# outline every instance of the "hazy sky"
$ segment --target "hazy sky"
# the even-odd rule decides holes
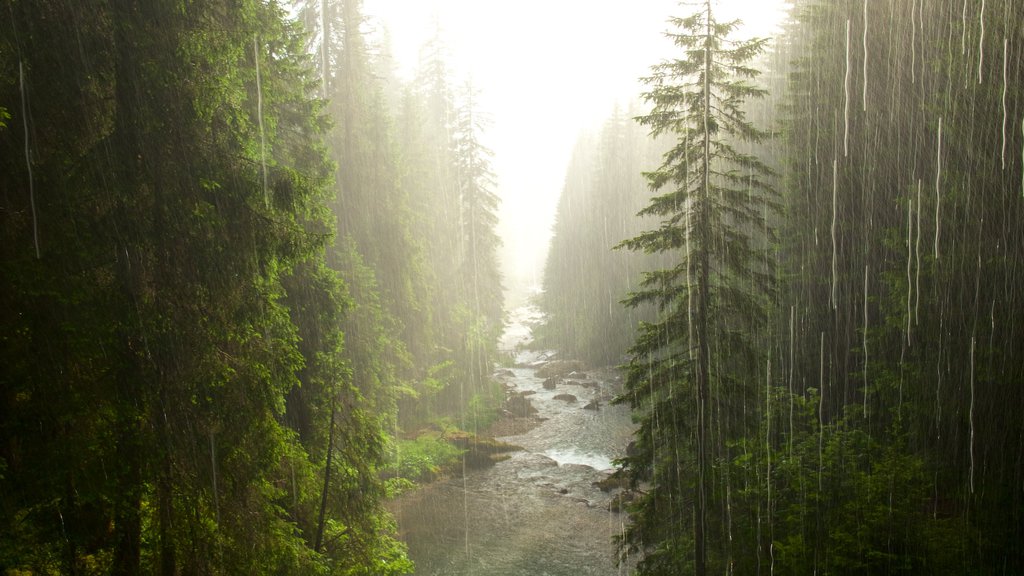
[[[380,18],[391,32],[394,53],[407,80],[417,64],[419,48],[433,32],[434,19],[439,21],[460,84],[468,77],[480,92],[479,107],[492,121],[483,142],[495,152],[493,163],[502,200],[500,232],[504,242],[502,257],[507,288],[540,280],[552,222],[572,148],[582,130],[599,126],[618,103],[626,104],[642,91],[638,78],[646,74],[651,65],[673,56],[673,46],[663,37],[668,17],[686,14],[675,0],[641,0],[630,2],[606,0],[364,0],[364,13]],[[768,35],[777,19],[779,0],[720,0],[722,13],[743,19],[753,28],[744,34]]]

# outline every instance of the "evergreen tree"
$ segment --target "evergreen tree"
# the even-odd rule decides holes
[[[783,362],[795,395],[815,387],[820,393],[823,444],[828,445],[831,423],[853,426],[876,442],[898,445],[906,458],[922,462],[929,504],[885,527],[897,533],[923,535],[913,546],[888,546],[884,557],[876,547],[867,552],[934,574],[946,569],[955,555],[957,574],[1014,570],[1021,565],[1024,527],[1016,496],[1024,450],[1007,439],[1020,437],[1020,421],[1005,407],[1021,405],[1021,360],[1017,347],[1003,345],[1018,337],[1017,322],[1000,322],[1022,314],[1012,279],[1019,265],[1020,209],[1021,163],[1008,152],[1021,146],[1019,103],[1020,70],[1013,39],[1021,31],[1018,5],[997,0],[978,5],[949,3],[797,2],[798,21],[787,32],[793,65],[786,115],[788,218],[783,254],[788,282],[780,330],[789,330],[793,362]],[[831,527],[800,536],[819,570],[844,557],[846,545],[838,542],[824,502],[804,509],[815,524]],[[870,458],[854,471],[873,470],[880,462]],[[876,494],[878,507],[900,490]],[[800,539],[776,525],[777,537]],[[857,408],[859,421],[848,415]]]
[[[626,390],[618,401],[631,403],[639,418],[638,451],[623,461],[635,482],[651,482],[651,488],[635,505],[633,523],[624,536],[625,550],[644,553],[638,569],[645,574],[676,574],[692,569],[698,574],[725,570],[732,562],[731,538],[730,479],[723,466],[732,460],[732,444],[752,428],[748,412],[756,389],[761,355],[755,341],[765,323],[769,299],[774,292],[772,262],[765,254],[773,235],[764,217],[776,204],[768,179],[772,171],[757,158],[738,149],[741,142],[756,142],[766,135],[745,119],[744,100],[761,97],[765,91],[747,82],[759,72],[745,64],[763,50],[765,40],[733,42],[728,37],[738,23],[716,21],[710,0],[688,17],[671,19],[677,31],[667,33],[683,55],[653,67],[645,97],[654,107],[638,120],[656,136],[672,133],[677,139],[659,169],[647,175],[652,190],[661,191],[640,214],[662,217],[661,225],[620,244],[632,250],[681,253],[683,258],[670,268],[649,272],[626,303],[631,306],[653,302],[661,312],[655,322],[643,324],[629,363]]]
[[[5,152],[2,161],[3,210],[2,285],[2,377],[0,570],[46,573],[376,573],[405,570],[404,555],[388,534],[375,492],[379,423],[362,412],[340,358],[341,332],[330,321],[345,304],[339,283],[324,272],[324,246],[331,233],[324,221],[329,166],[323,154],[321,108],[309,95],[312,89],[300,31],[275,2],[212,2],[182,6],[170,1],[70,4],[7,2],[0,70],[20,70],[20,84],[0,84],[2,108],[21,100],[16,120],[25,132],[1,131],[5,151],[28,150],[21,164]],[[351,479],[333,484],[348,494],[328,511],[326,544],[316,546],[320,478],[327,475],[322,441],[337,428],[354,440],[332,462]],[[349,401],[348,419],[328,423],[323,406]],[[301,383],[309,386],[298,400],[295,391]]]
[[[641,270],[665,266],[671,257],[610,250],[612,246],[643,231],[646,219],[630,217],[643,207],[646,186],[641,170],[657,162],[664,144],[663,139],[649,139],[642,126],[632,120],[631,109],[616,109],[599,134],[581,136],[570,161],[558,205],[544,272],[544,290],[538,302],[545,315],[545,323],[534,330],[535,343],[593,365],[609,365],[618,362],[629,345],[638,322],[652,319],[649,306],[641,310],[620,306],[620,299],[638,283]]]
[[[476,106],[476,93],[468,82],[457,110],[453,133],[452,150],[457,178],[460,206],[461,249],[462,261],[459,266],[459,291],[466,315],[466,338],[461,351],[462,361],[468,368],[466,375],[471,393],[483,392],[490,374],[498,337],[503,327],[503,294],[497,256],[501,241],[496,232],[498,220],[497,211],[500,201],[494,190],[496,183],[490,167],[490,158],[494,154],[479,141],[486,124]]]

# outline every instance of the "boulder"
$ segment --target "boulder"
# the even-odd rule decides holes
[[[613,497],[609,503],[608,506],[609,511],[616,513],[623,511],[627,505],[635,500],[636,496],[632,491],[623,491]]]
[[[586,373],[574,370],[566,375],[565,378],[569,379],[578,380],[585,380],[589,377]]]
[[[522,450],[522,447],[489,438],[482,438],[470,433],[459,431],[447,435],[446,440],[451,444],[464,450],[463,461],[468,468],[477,469],[491,466],[498,462],[509,458],[509,452]]]
[[[493,376],[496,378],[506,378],[516,376],[512,370],[505,368],[507,369],[500,369],[494,372]]]
[[[537,413],[537,409],[532,404],[527,396],[519,393],[512,393],[507,399],[504,405],[504,409],[516,417],[525,418]]]
[[[613,473],[601,480],[592,483],[592,486],[595,486],[603,492],[610,492],[616,489],[624,489],[628,487],[629,483],[628,479],[624,473],[620,470]]]
[[[563,376],[572,372],[582,370],[583,366],[582,362],[575,360],[553,360],[538,368],[535,375],[540,378],[548,378],[554,376]]]
[[[557,377],[550,377],[545,380],[542,385],[544,389],[551,390],[555,389],[557,384],[562,380]]]
[[[600,410],[600,402],[597,398],[584,405],[583,409],[596,411]]]
[[[553,397],[556,400],[561,400],[570,403],[574,403],[577,401],[577,397],[571,394],[561,393],[563,394],[558,394]]]

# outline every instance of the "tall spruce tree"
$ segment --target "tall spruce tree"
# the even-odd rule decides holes
[[[496,232],[498,220],[497,211],[500,201],[494,189],[496,182],[490,165],[493,152],[481,143],[481,135],[486,126],[485,116],[477,110],[476,93],[471,84],[467,83],[457,110],[453,133],[452,148],[458,187],[460,243],[459,285],[460,299],[466,308],[465,331],[460,357],[466,368],[465,378],[472,393],[479,393],[483,389],[491,371],[497,341],[503,325],[502,288],[497,254],[502,242]]]
[[[726,463],[732,460],[731,444],[747,431],[759,363],[755,337],[766,321],[768,301],[774,290],[771,260],[764,254],[774,237],[765,217],[777,205],[769,182],[772,170],[755,156],[741,151],[741,146],[767,137],[747,120],[742,106],[747,99],[762,97],[766,92],[748,82],[759,73],[746,64],[763,50],[766,40],[733,41],[728,38],[739,22],[718,22],[710,0],[706,0],[688,17],[670,19],[676,30],[666,33],[680,50],[680,57],[654,66],[644,96],[653,109],[637,121],[650,128],[652,137],[671,133],[678,139],[657,170],[646,174],[651,188],[658,193],[639,214],[661,217],[661,225],[622,243],[620,247],[652,253],[669,252],[681,255],[674,267],[647,272],[639,288],[625,300],[630,307],[652,302],[661,311],[656,321],[642,324],[628,367],[626,391],[617,401],[631,403],[640,423],[636,453],[623,460],[634,482],[651,482],[651,486],[634,507],[633,523],[624,535],[624,552],[641,552],[640,574],[676,574],[692,570],[699,575],[723,570],[731,563],[729,485]]]

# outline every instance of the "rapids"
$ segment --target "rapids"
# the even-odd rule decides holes
[[[438,481],[398,498],[391,507],[412,560],[416,563],[416,575],[572,576],[626,574],[626,566],[616,566],[614,537],[625,528],[626,514],[608,511],[619,490],[604,492],[593,484],[607,477],[614,458],[624,456],[633,431],[628,406],[610,406],[607,401],[619,391],[621,385],[614,371],[589,372],[586,379],[563,381],[553,390],[545,389],[536,373],[547,355],[531,351],[516,352],[516,366],[502,378],[510,393],[529,392],[539,423],[526,433],[498,438],[525,448],[490,468],[468,471],[465,475]],[[528,339],[528,322],[536,314],[527,308],[515,312],[504,341]],[[573,403],[554,398],[559,394],[571,394],[578,399]],[[600,400],[600,410],[583,409],[593,399]]]

